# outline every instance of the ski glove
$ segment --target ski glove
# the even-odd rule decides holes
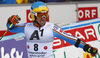
[[[13,29],[16,24],[20,22],[19,21],[22,19],[17,15],[12,15],[12,16],[8,18],[7,23],[7,28],[12,29]],[[10,25],[13,24],[12,26]],[[11,26],[10,28],[8,27]]]
[[[16,25],[17,22],[18,24],[21,19],[18,15],[12,15],[12,16],[8,18],[8,23]]]
[[[84,51],[90,53],[93,57],[96,56],[97,52],[98,54],[98,49],[94,47],[92,47],[88,44],[86,44],[83,49]]]

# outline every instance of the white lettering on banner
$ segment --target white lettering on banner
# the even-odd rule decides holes
[[[96,9],[92,10],[92,16],[93,18],[96,14],[96,10],[94,10]]]
[[[98,11],[97,7],[79,7],[78,10],[78,17],[79,21],[91,19],[98,18]]]
[[[61,45],[61,41],[58,39],[53,41],[54,41],[56,44],[53,44],[53,46],[58,46]],[[57,42],[57,43],[56,42]]]
[[[89,39],[89,36],[88,35],[92,35],[95,38],[94,31],[93,29],[86,29],[85,32],[87,39]],[[89,31],[91,31],[90,33]],[[88,32],[89,32],[89,33]]]
[[[79,18],[83,18],[84,13],[82,12],[84,11],[80,10],[78,12],[78,16]],[[80,14],[81,12],[81,16]]]
[[[63,42],[66,44],[66,41]]]
[[[32,21],[32,18],[30,17],[31,13],[29,13],[28,16],[29,20]]]
[[[90,11],[89,10],[85,10],[85,18],[90,18]]]
[[[69,29],[69,31],[64,31],[67,33],[68,32],[69,34],[73,34],[72,35],[82,39],[87,40],[87,39],[92,40],[90,37],[94,37],[92,38],[97,39],[95,31],[93,27],[91,26],[86,27],[77,29],[73,29],[73,31],[72,33]]]
[[[88,39],[89,39],[89,35],[91,35],[95,38],[94,30],[92,29],[85,29],[84,31],[87,38]],[[81,38],[85,40],[85,37],[78,31],[76,31],[75,34],[76,37]],[[71,36],[71,33],[67,33],[70,34]]]
[[[27,22],[33,22],[31,16],[30,10],[26,10],[26,16]]]
[[[92,18],[96,15],[95,11],[96,13],[96,10],[92,10],[92,11],[91,15],[93,16],[90,16],[90,11],[89,10],[85,10],[85,14],[82,10],[79,10],[78,13],[79,18],[83,18],[84,15],[86,19],[87,18],[93,17]],[[81,16],[80,14],[81,12]]]
[[[85,41],[85,38],[80,32],[76,31],[75,34],[75,36],[79,38],[83,38]],[[78,35],[79,35],[79,36],[78,37]]]
[[[10,56],[7,52],[4,56],[5,49],[4,51],[4,47],[1,47],[1,58],[10,58],[11,55],[11,58],[22,58],[23,57],[23,53],[22,51],[20,56],[19,53],[20,52],[16,51],[16,48],[12,48],[10,54]],[[16,57],[14,57],[14,53],[16,53]]]

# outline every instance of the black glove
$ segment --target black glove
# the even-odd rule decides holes
[[[92,57],[96,56],[97,52],[98,54],[98,49],[94,47],[92,47],[88,44],[86,44],[83,49],[85,51],[86,53],[86,51],[92,55]]]

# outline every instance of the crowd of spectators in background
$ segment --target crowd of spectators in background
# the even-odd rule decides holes
[[[28,0],[0,0],[0,4],[22,4],[25,3],[23,4],[28,3]]]
[[[75,1],[100,1],[100,0],[0,0],[0,4],[22,4],[33,3],[37,1],[41,1],[46,3],[51,2],[62,2]]]
[[[64,0],[0,0],[0,4],[21,4],[32,3],[37,1],[41,1],[46,3],[49,2],[64,2]]]

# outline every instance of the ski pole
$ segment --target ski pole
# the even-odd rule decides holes
[[[8,31],[12,26],[13,25],[12,23],[9,27],[1,37],[0,40],[1,40]]]

